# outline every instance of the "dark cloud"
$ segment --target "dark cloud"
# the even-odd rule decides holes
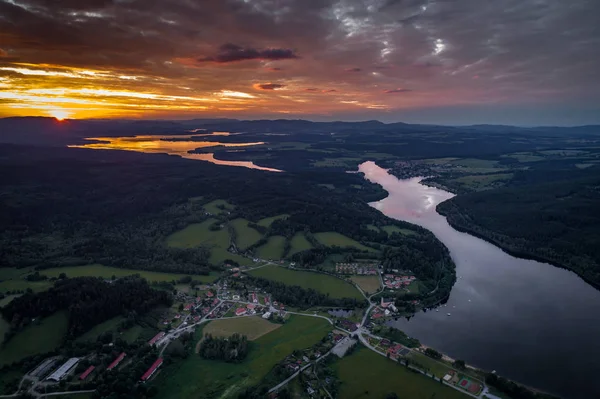
[[[405,89],[400,88],[396,89],[386,90],[383,92],[387,94],[400,93],[405,93],[414,91],[410,89]]]
[[[337,92],[337,90],[333,89],[329,89],[321,91],[324,93],[328,93]]]
[[[347,72],[360,72],[363,70],[360,68],[356,67],[354,68],[348,68],[344,70]]]
[[[294,59],[299,58],[292,49],[278,48],[268,48],[260,50],[253,48],[246,48],[230,43],[221,45],[216,55],[212,56],[204,57],[198,59],[199,62],[207,62],[226,63],[250,60],[268,60],[273,61],[277,60]]]
[[[272,67],[267,69],[270,71],[274,71],[275,72],[282,71],[282,68],[278,67]]]
[[[283,84],[271,83],[262,83],[260,84],[256,84],[253,86],[257,89],[264,90],[275,90],[280,89],[285,87],[287,86]]]
[[[320,90],[316,88],[307,88],[305,89],[304,90],[304,91],[311,92],[316,92]]]

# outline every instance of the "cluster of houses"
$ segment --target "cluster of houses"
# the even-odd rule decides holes
[[[357,330],[360,326],[360,323],[357,323],[347,319],[339,319],[338,322],[339,326],[343,328],[348,331],[353,332]]]
[[[336,263],[335,270],[337,274],[348,275],[378,275],[378,266],[374,264],[345,263]]]
[[[384,286],[389,289],[398,289],[406,287],[416,280],[416,276],[407,275],[385,274],[383,277],[384,282]]]

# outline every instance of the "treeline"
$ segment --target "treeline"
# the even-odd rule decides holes
[[[485,379],[485,383],[497,389],[508,396],[512,399],[558,399],[557,397],[542,393],[532,391],[525,387],[514,382],[492,373],[488,373]]]
[[[353,298],[332,298],[328,295],[319,292],[313,289],[306,289],[299,286],[288,285],[278,282],[251,276],[247,276],[247,280],[253,285],[262,289],[271,294],[272,298],[288,306],[296,307],[302,309],[306,309],[315,306],[328,306],[346,308],[361,308],[366,307],[366,301]]]
[[[200,344],[199,353],[203,358],[214,360],[222,360],[226,362],[239,362],[246,358],[248,351],[248,341],[246,336],[235,333],[229,337],[215,337],[210,334],[206,334]]]
[[[138,277],[127,277],[108,283],[99,278],[84,277],[70,279],[58,280],[53,287],[46,291],[34,294],[28,293],[20,297],[16,298],[0,310],[4,318],[11,322],[11,331],[7,333],[7,341],[14,334],[30,322],[32,318],[45,317],[61,310],[67,310],[69,322],[68,335],[74,337],[88,330],[98,324],[116,316],[126,314],[132,311],[142,314],[159,305],[170,305],[172,301],[170,294],[164,291],[152,289],[145,280]]]

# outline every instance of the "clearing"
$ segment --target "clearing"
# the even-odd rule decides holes
[[[403,398],[420,399],[440,398],[449,399],[467,399],[469,396],[441,384],[423,375],[410,371],[403,366],[368,349],[360,347],[353,353],[336,362],[333,366],[341,382],[339,397],[344,398],[383,398],[390,392],[400,392]]]
[[[184,360],[165,367],[152,384],[158,389],[157,398],[171,398],[175,396],[182,399],[203,398],[236,398],[242,388],[256,384],[279,362],[294,351],[310,347],[320,341],[331,329],[331,325],[325,320],[317,318],[292,315],[283,326],[251,342],[249,356],[239,364],[202,359],[199,355],[192,353]],[[201,339],[203,331],[198,329],[196,333],[196,340]]]
[[[234,229],[236,233],[236,244],[238,248],[243,251],[244,250],[257,242],[262,238],[262,234],[256,230],[248,226],[249,221],[245,219],[239,218],[230,222],[230,224]]]
[[[101,334],[109,331],[114,333],[117,331],[118,327],[125,319],[123,316],[118,316],[97,325],[77,338],[75,341],[80,342],[90,341],[95,342]]]
[[[512,173],[504,173],[500,174],[473,175],[463,176],[449,181],[454,182],[470,190],[479,191],[491,188],[496,187],[501,184],[512,179],[513,175]]]
[[[291,248],[289,252],[288,256],[292,256],[296,253],[306,250],[312,249],[313,247],[311,243],[306,239],[305,235],[301,232],[297,232],[292,238],[290,244],[291,244]]]
[[[281,327],[281,324],[272,323],[269,321],[264,319],[260,316],[252,316],[250,317],[245,317],[229,319],[217,320],[211,321],[203,330],[203,334],[212,334],[213,336],[228,337],[236,333],[247,336],[248,340],[253,341],[268,333]]]
[[[235,206],[222,199],[218,199],[210,202],[204,205],[204,209],[208,212],[215,215],[219,215],[219,214],[234,210]]]
[[[41,320],[37,320],[18,333],[5,344],[0,351],[0,365],[8,364],[22,359],[28,356],[50,352],[60,346],[68,328],[68,316],[66,311],[61,311]]]
[[[329,275],[314,272],[293,270],[274,265],[270,265],[250,271],[250,275],[275,281],[288,285],[295,285],[306,289],[311,288],[324,294],[328,294],[333,298],[346,298],[365,299],[362,295],[354,286],[347,282]]]
[[[284,219],[290,216],[287,214],[281,214],[283,215],[279,215],[262,219],[257,223],[259,225],[265,227],[270,227],[273,222],[277,220]]]
[[[30,288],[35,292],[43,291],[51,287],[54,283],[47,281],[28,281],[24,279],[28,274],[34,271],[32,267],[23,268],[5,267],[0,267],[0,292],[5,293],[9,291],[24,291]],[[6,305],[11,300],[2,301],[2,306]]]
[[[367,247],[352,239],[346,236],[336,232],[323,232],[319,233],[315,233],[314,235],[317,240],[324,245],[329,246],[333,246],[346,247],[350,246],[361,250],[375,251],[375,249]]]
[[[386,226],[382,226],[382,229],[389,235],[393,234],[394,233],[398,233],[406,235],[417,235],[418,233],[414,231],[407,229],[401,228],[397,226],[393,225],[388,225]]]
[[[352,281],[358,285],[361,289],[367,293],[374,293],[379,290],[381,286],[380,281],[378,276],[357,276],[355,275],[351,277]]]
[[[269,259],[278,260],[282,257],[284,250],[285,241],[285,237],[281,236],[272,236],[268,238],[268,242],[257,249],[256,254],[259,258],[264,259]]]

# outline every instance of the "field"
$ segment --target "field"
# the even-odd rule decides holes
[[[335,277],[323,274],[305,271],[292,270],[272,265],[249,271],[250,275],[280,282],[289,285],[296,285],[305,288],[311,288],[323,293],[328,294],[333,298],[350,298],[363,299],[362,295],[353,285]]]
[[[106,321],[97,325],[77,338],[75,342],[81,342],[90,341],[95,342],[100,335],[104,333],[109,331],[116,332],[119,325],[125,318],[121,316],[116,317]]]
[[[20,290],[25,290],[30,287],[35,292],[43,291],[51,287],[53,283],[46,281],[39,281],[31,282],[23,279],[24,277],[32,272],[33,268],[30,267],[24,268],[4,267],[0,267],[0,292],[5,293],[9,291]],[[2,300],[0,307],[6,305],[11,299]]]
[[[257,224],[261,226],[268,227],[275,221],[281,219],[287,218],[290,215],[284,214],[280,215],[279,215],[262,219],[257,223]]]
[[[254,341],[262,336],[275,330],[282,326],[281,324],[272,323],[264,319],[260,316],[253,316],[251,317],[245,317],[211,321],[203,330],[204,334],[210,333],[214,336],[228,337],[236,333],[247,336],[249,341]]]
[[[15,298],[19,296],[20,295],[7,295],[2,299],[0,301],[0,307],[4,307],[5,306],[9,303]],[[1,334],[0,336],[1,338]]]
[[[390,225],[386,226],[382,226],[382,229],[389,235],[393,234],[394,233],[398,233],[406,235],[414,235],[419,234],[413,231],[408,229],[404,229],[394,225]]]
[[[306,250],[311,249],[312,247],[311,243],[306,239],[305,235],[301,232],[297,232],[292,238],[290,242],[291,248],[288,255],[290,256],[296,253]]]
[[[39,323],[35,322],[20,332],[7,342],[0,351],[0,365],[8,364],[26,357],[32,355],[49,352],[53,350],[59,346],[67,332],[68,324],[68,316],[66,311],[61,311],[43,319]]]
[[[218,215],[227,211],[225,211],[219,208],[219,206],[224,206],[227,210],[231,211],[231,210],[235,209],[235,207],[224,200],[219,199],[210,202],[204,205],[204,209],[208,212],[215,215]]]
[[[365,246],[352,239],[341,234],[336,232],[323,232],[319,233],[314,233],[315,237],[318,241],[324,245],[329,246],[336,246],[345,247],[349,246],[362,250],[376,251],[373,249]]]
[[[293,315],[282,327],[263,336],[252,342],[249,355],[243,362],[237,364],[206,360],[195,354],[191,354],[184,360],[167,367],[161,372],[153,383],[158,389],[157,398],[171,398],[175,396],[182,399],[201,398],[235,398],[242,388],[256,384],[279,362],[295,350],[309,347],[320,341],[331,329],[330,323],[322,319]],[[202,332],[196,334],[196,339],[200,339]]]
[[[259,241],[263,236],[256,230],[248,226],[249,221],[245,219],[236,219],[230,222],[230,225],[235,229],[236,233],[236,244],[239,249],[244,250]]]
[[[416,351],[412,351],[407,357],[413,361],[426,368],[428,372],[433,374],[439,378],[444,378],[442,377],[447,374],[450,369],[452,368],[427,356],[423,354]]]
[[[324,158],[320,160],[313,163],[312,166],[317,167],[351,167],[355,166],[360,162],[362,158],[341,157],[337,158]]]
[[[17,389],[9,389],[6,384],[10,384],[12,387],[14,382],[20,381],[24,373],[20,371],[16,370],[10,370],[8,371],[3,371],[0,375],[0,395],[4,395],[13,394]]]
[[[512,173],[503,173],[499,174],[475,175],[463,176],[449,181],[454,182],[459,184],[465,188],[472,190],[478,191],[495,187],[502,185],[501,183],[512,179],[513,175]]]
[[[421,399],[439,398],[450,399],[466,399],[468,396],[420,374],[411,371],[393,361],[365,348],[360,348],[352,354],[338,361],[334,365],[341,383],[339,397],[344,399],[357,398],[384,398],[389,392],[398,392],[402,398]]]
[[[154,281],[160,282],[177,280],[188,275],[183,274],[146,271],[130,269],[124,269],[106,266],[98,264],[81,266],[53,268],[40,271],[40,273],[51,277],[58,277],[60,273],[64,273],[70,278],[76,277],[91,276],[98,277],[111,278],[114,274],[117,278],[137,274],[151,282]],[[206,283],[215,281],[217,277],[216,273],[207,276],[203,275],[193,275],[194,280],[198,280]]]
[[[0,316],[0,345],[4,339],[4,334],[9,331],[10,327],[10,323]]]
[[[381,286],[380,281],[378,276],[351,276],[351,280],[358,285],[361,289],[367,293],[373,293],[379,290]]]
[[[285,237],[281,236],[271,236],[266,244],[258,248],[256,253],[259,258],[264,259],[272,259],[277,260],[281,258],[283,254],[285,242]]]
[[[171,247],[178,248],[190,248],[202,246],[209,248],[211,252],[209,260],[213,265],[220,265],[224,260],[229,259],[233,260],[243,265],[251,264],[250,260],[239,255],[233,254],[227,251],[230,241],[230,235],[226,228],[222,228],[213,232],[208,228],[217,221],[214,219],[209,219],[204,222],[190,225],[183,229],[168,236],[166,240],[166,244]]]

